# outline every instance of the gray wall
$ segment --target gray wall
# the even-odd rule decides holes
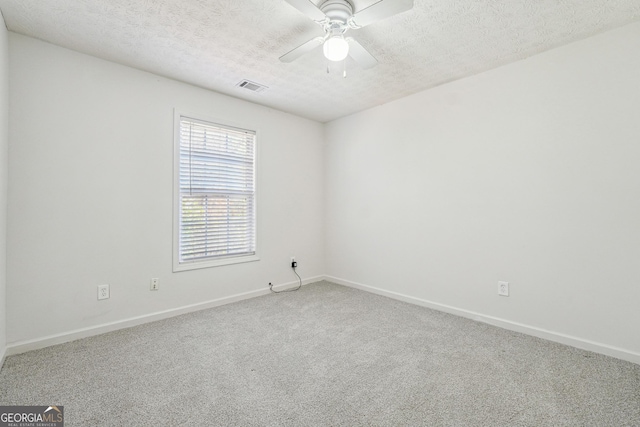
[[[4,18],[0,17],[0,133],[0,365],[4,357],[7,339],[6,330],[6,312],[7,308],[6,299],[6,259],[7,237],[7,198],[8,176],[8,111],[9,95],[8,72],[8,33],[4,24]]]
[[[51,45],[10,32],[10,72],[12,83],[10,102],[10,177],[8,255],[8,341],[10,345],[53,339],[58,335],[84,331],[123,321],[262,290],[268,292],[267,283],[282,284],[297,280],[289,267],[291,254],[296,256],[303,279],[324,274],[323,230],[323,128],[322,124]],[[248,124],[258,130],[258,246],[260,261],[213,268],[172,273],[174,108],[227,122]],[[111,299],[98,302],[96,286],[102,284],[111,284]],[[148,285],[152,276],[160,279],[160,291],[151,292]]]
[[[640,159],[640,22],[503,67],[429,90],[328,124],[325,174],[327,273],[342,283],[367,287],[504,326],[640,361]],[[510,281],[511,297],[497,296],[497,281]]]

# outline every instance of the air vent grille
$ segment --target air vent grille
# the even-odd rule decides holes
[[[244,80],[235,85],[241,88],[246,89],[253,92],[261,92],[268,88],[268,87],[248,80]]]

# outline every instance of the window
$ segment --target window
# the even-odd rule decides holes
[[[256,132],[181,115],[176,113],[176,169],[175,173],[176,203],[176,222],[174,233],[174,271],[183,270],[257,260],[256,249],[256,211],[255,172]]]

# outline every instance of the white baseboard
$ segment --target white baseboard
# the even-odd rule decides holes
[[[8,344],[2,358],[4,362],[4,355],[9,356],[26,352],[80,339],[102,334],[160,320],[188,313],[215,307],[239,301],[269,294],[269,287],[247,292],[167,310],[117,321],[48,336],[35,339],[16,342]],[[324,276],[316,276],[301,280],[304,286],[324,279]],[[284,289],[298,285],[298,281],[285,283],[273,286],[274,290]]]
[[[325,280],[341,285],[388,297],[394,299],[452,314],[506,329],[590,351],[625,360],[633,363],[640,364],[640,354],[627,350],[519,323],[414,297],[374,287],[331,276],[316,276],[303,279],[303,285]],[[6,357],[25,352],[131,327],[188,313],[215,307],[247,299],[269,294],[269,288],[251,291],[217,299],[140,316],[39,338],[12,343],[8,344],[4,350],[0,352],[0,370]],[[297,281],[273,286],[274,290],[280,290],[297,285]]]
[[[330,276],[325,276],[325,280],[338,284],[384,296],[417,305],[452,314],[506,329],[578,348],[613,357],[634,363],[640,364],[640,354],[624,349],[576,337],[531,326],[483,314],[406,295]]]

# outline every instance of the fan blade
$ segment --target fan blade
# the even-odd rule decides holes
[[[390,17],[399,13],[404,12],[413,8],[413,0],[383,0],[370,6],[358,12],[349,20],[349,24],[355,28],[361,28],[383,19]]]
[[[321,21],[325,20],[326,16],[323,12],[319,9],[309,0],[285,0],[291,5],[310,18],[315,21]]]
[[[319,46],[323,43],[324,39],[323,37],[316,37],[297,47],[292,50],[279,58],[281,62],[287,63],[291,62],[314,49]]]
[[[378,62],[359,42],[354,39],[350,37],[346,39],[349,44],[349,55],[353,59],[364,69],[368,69],[376,66]]]

